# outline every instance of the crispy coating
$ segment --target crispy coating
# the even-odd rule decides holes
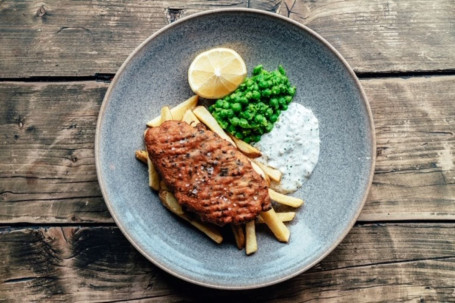
[[[261,176],[254,171],[248,159],[231,144],[214,133],[201,125],[195,128],[185,122],[171,121],[166,121],[159,127],[148,129],[145,135],[146,148],[155,167],[180,204],[189,211],[198,215],[202,221],[207,221],[222,226],[229,223],[238,224],[253,220],[260,212],[270,209],[271,205],[266,183]]]

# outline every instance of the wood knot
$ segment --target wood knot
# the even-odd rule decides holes
[[[166,16],[169,23],[171,23],[177,20],[182,17],[183,11],[183,9],[167,8],[166,11]]]
[[[41,5],[36,12],[35,16],[36,15],[38,17],[42,17],[46,15],[47,11],[44,5]]]

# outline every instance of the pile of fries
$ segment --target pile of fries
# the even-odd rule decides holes
[[[262,176],[269,186],[271,181],[280,182],[281,176],[281,172],[276,169],[265,165],[254,160],[262,154],[259,150],[247,143],[225,133],[218,123],[208,110],[203,106],[198,106],[198,96],[196,95],[170,109],[167,105],[161,109],[161,115],[146,123],[148,127],[159,127],[164,121],[171,120],[184,121],[193,126],[199,123],[203,123],[210,129],[224,139],[228,141],[235,146],[250,159],[253,169]],[[276,212],[273,208],[268,211],[261,212],[255,221],[250,221],[243,225],[235,225],[231,224],[231,226],[238,249],[245,249],[247,255],[253,254],[258,249],[256,237],[256,224],[265,223],[280,242],[289,242],[290,232],[283,222],[288,222],[293,220],[295,216],[295,212]],[[151,161],[146,150],[138,150],[135,157],[148,165],[149,182],[149,186],[153,189],[159,192],[159,197],[164,206],[173,213],[188,222],[206,235],[218,244],[223,241],[223,237],[218,227],[211,224],[199,221],[188,215],[182,208],[174,196],[160,178]],[[281,194],[269,188],[269,195],[271,200],[281,204],[296,208],[304,204],[302,199]]]

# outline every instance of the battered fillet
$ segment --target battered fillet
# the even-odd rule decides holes
[[[196,129],[185,122],[171,121],[166,121],[159,127],[151,128],[146,132],[145,139],[147,149],[152,162],[166,184],[174,194],[179,203],[187,210],[198,215],[202,221],[207,221],[222,226],[229,223],[238,224],[253,220],[260,212],[270,209],[271,205],[267,185],[263,178],[254,171],[248,159],[231,144],[200,124]]]

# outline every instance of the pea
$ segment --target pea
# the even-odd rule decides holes
[[[280,94],[280,90],[279,86],[273,86],[271,90],[273,95],[276,95]]]
[[[269,89],[264,89],[262,92],[262,96],[265,97],[270,97],[270,96],[272,93],[273,92]]]
[[[253,137],[252,135],[250,142],[256,142],[260,141],[260,135],[254,135]]]
[[[265,112],[266,117],[270,117],[273,113],[273,110],[271,108],[267,108],[266,113]]]
[[[237,138],[242,139],[244,138],[244,135],[240,132],[236,132],[235,135]]]
[[[247,143],[251,143],[252,139],[251,141],[251,137],[245,137],[243,140]]]
[[[263,68],[263,66],[261,65],[257,65],[253,70],[253,75],[256,75],[260,74]]]
[[[259,100],[261,96],[261,95],[258,90],[254,90],[252,94],[252,98],[256,100]]]
[[[265,130],[266,132],[270,132],[273,128],[273,124],[271,123],[269,124],[265,127]]]
[[[286,104],[287,104],[286,99],[284,97],[280,97],[279,99],[279,103],[281,107],[282,106]]]
[[[278,114],[274,114],[270,117],[270,121],[274,123],[278,120]]]
[[[286,72],[282,65],[279,65],[278,70],[283,76],[286,76]]]
[[[289,95],[294,96],[296,92],[296,88],[297,87],[293,86],[289,88],[288,87],[288,91]]]
[[[222,118],[226,118],[228,114],[228,110],[223,109],[223,111],[222,109],[219,113],[219,117]]]
[[[222,107],[222,106],[224,102],[224,100],[220,99],[219,99],[215,102],[215,106],[218,107]]]
[[[277,98],[274,98],[270,99],[270,104],[271,106],[276,108],[277,107],[279,103]]]
[[[246,97],[243,97],[239,98],[239,103],[243,104],[244,105],[248,104],[248,99]]]
[[[234,103],[231,105],[231,109],[235,112],[240,112],[242,109],[242,107],[240,103]]]
[[[254,119],[255,121],[259,123],[264,123],[262,122],[266,121],[265,117],[262,115],[256,115]]]
[[[248,121],[242,118],[241,120],[240,118],[238,125],[243,128],[248,128],[249,126]]]
[[[227,112],[226,116],[229,118],[232,118],[234,115],[234,111],[232,109],[228,109]]]
[[[281,107],[283,110],[287,110],[288,109],[288,105],[287,104],[283,104],[285,105],[281,105],[283,106]]]
[[[288,96],[285,96],[286,103],[289,104],[292,100],[292,96],[286,95]]]
[[[261,88],[263,89],[268,87],[268,83],[264,80],[260,79],[262,80],[259,80],[258,84],[260,89]]]
[[[238,125],[240,120],[239,118],[234,116],[235,117],[233,117],[229,120],[232,125],[236,126]]]
[[[218,122],[223,129],[226,129],[228,127],[228,123],[224,120],[219,120]]]

